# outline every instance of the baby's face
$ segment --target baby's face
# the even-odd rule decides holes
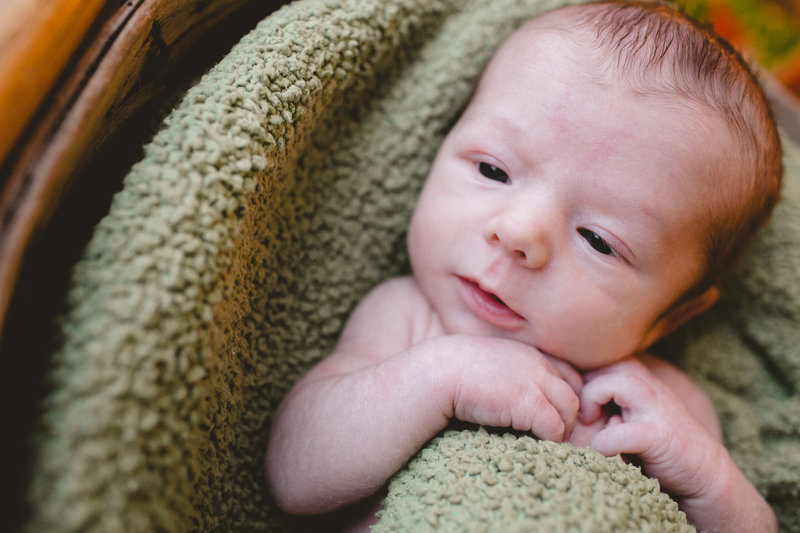
[[[698,279],[704,264],[704,196],[712,190],[710,169],[716,166],[707,138],[714,125],[678,105],[669,107],[616,88],[601,88],[583,75],[579,59],[564,56],[559,37],[551,35],[530,46],[506,45],[492,61],[468,108],[443,143],[435,159],[409,228],[408,244],[414,275],[448,332],[496,336],[519,340],[582,368],[601,367],[647,347],[664,332],[664,312]]]

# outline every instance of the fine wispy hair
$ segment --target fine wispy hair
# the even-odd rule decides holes
[[[596,72],[602,77],[621,79],[638,94],[709,111],[724,122],[734,142],[728,168],[718,169],[720,188],[705,197],[709,229],[708,251],[708,273],[695,289],[702,290],[729,270],[749,247],[756,233],[767,221],[779,198],[783,171],[781,147],[774,117],[758,80],[749,64],[738,51],[712,29],[667,4],[651,1],[607,0],[564,9],[575,10],[578,26],[588,30],[598,60]]]

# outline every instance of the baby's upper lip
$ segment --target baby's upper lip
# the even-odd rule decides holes
[[[503,296],[504,292],[502,289],[496,288],[496,284],[494,283],[483,281],[475,278],[463,277],[465,280],[476,284],[478,288],[497,299],[512,311],[521,317],[522,316],[513,306],[509,304],[505,297]]]
[[[485,292],[490,295],[499,300],[504,304],[508,306],[504,299],[499,296],[497,290],[488,287],[484,285],[479,282],[477,282],[478,287]]]

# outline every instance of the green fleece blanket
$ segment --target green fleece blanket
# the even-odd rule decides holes
[[[495,46],[523,20],[560,2],[547,0],[299,0],[268,17],[186,94],[132,169],[75,270],[58,350],[54,353],[32,475],[30,531],[299,531],[309,524],[278,512],[265,491],[263,459],[272,412],[293,383],[331,348],[351,308],[376,282],[407,271],[403,234],[418,191],[442,137],[467,97],[477,74]],[[724,298],[713,311],[661,347],[706,386],[720,413],[731,454],[774,506],[785,531],[800,531],[796,510],[800,503],[800,155],[788,149],[786,195],[769,228],[732,279]],[[384,529],[501,530],[661,530],[687,527],[676,505],[636,468],[589,451],[508,434],[461,429],[437,437],[392,481],[379,527]]]

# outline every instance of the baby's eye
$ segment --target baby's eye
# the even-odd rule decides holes
[[[499,168],[495,166],[488,163],[482,162],[478,162],[478,168],[479,172],[485,177],[492,180],[498,181],[502,183],[508,183],[510,179],[506,172]]]
[[[578,228],[578,232],[589,244],[593,249],[604,255],[620,256],[604,239],[591,230],[584,228]]]

